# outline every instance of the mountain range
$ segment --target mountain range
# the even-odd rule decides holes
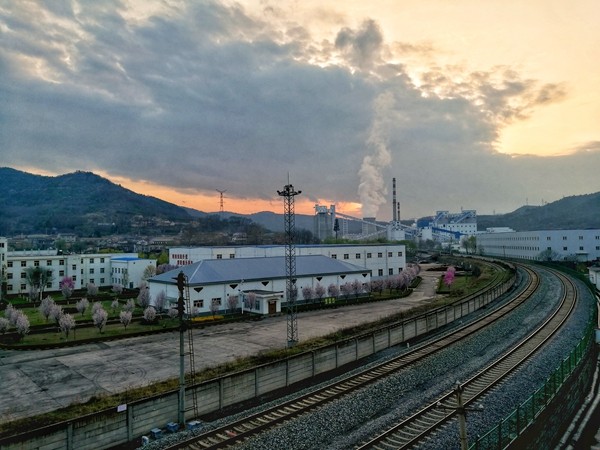
[[[93,173],[80,171],[54,177],[37,175],[5,167],[0,169],[0,236],[10,236],[18,234],[66,232],[89,236],[94,234],[125,233],[143,226],[160,232],[167,228],[190,223],[199,219],[217,215],[222,219],[229,220],[233,217],[243,217],[272,231],[283,232],[284,222],[282,214],[263,212],[245,215],[232,212],[208,213],[175,205],[157,198],[136,193]],[[524,206],[508,214],[478,216],[478,229],[483,230],[490,227],[509,227],[518,231],[554,229],[600,228],[600,192],[591,194],[567,197],[541,206]],[[295,214],[296,228],[313,230],[313,215]]]

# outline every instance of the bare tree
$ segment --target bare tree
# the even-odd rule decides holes
[[[71,314],[66,313],[68,314],[63,314],[59,319],[59,326],[61,330],[61,331],[65,333],[65,338],[68,339],[70,331],[75,328],[76,323],[74,319],[71,315]]]
[[[99,304],[99,308],[93,309],[92,319],[94,324],[94,326],[98,328],[100,333],[102,333],[102,330],[106,324],[108,317],[108,313],[103,309],[102,305],[98,303],[94,303],[94,306]]]
[[[132,318],[132,313],[129,311],[121,311],[120,314],[119,319],[120,317],[120,322],[124,325],[125,331],[127,327],[131,322]]]
[[[220,306],[218,301],[216,300],[212,300],[210,306],[210,310],[213,317],[213,320],[218,311]]]
[[[89,303],[88,299],[84,297],[85,298],[81,298],[76,304],[76,308],[79,313],[83,316],[85,312],[89,305]]]

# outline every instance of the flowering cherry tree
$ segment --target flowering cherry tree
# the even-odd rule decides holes
[[[121,308],[125,311],[133,312],[135,308],[135,304],[133,299],[128,299],[124,306]]]
[[[48,296],[43,299],[42,300],[38,309],[47,322],[49,318],[52,311],[52,307],[53,307],[55,303],[53,299],[49,296]]]
[[[97,295],[98,293],[98,287],[93,283],[89,283],[86,285],[87,295],[93,297]]]
[[[93,308],[92,320],[94,324],[94,326],[98,328],[100,333],[102,333],[102,330],[106,324],[108,317],[108,313],[103,309],[102,305],[98,303],[94,303]],[[98,304],[100,306],[98,307],[94,308]]]
[[[72,315],[67,313],[68,314],[63,314],[59,319],[58,323],[61,330],[65,335],[65,338],[68,339],[70,331],[75,328],[76,323]]]
[[[144,310],[143,315],[144,319],[148,322],[154,322],[156,319],[156,310],[151,306],[149,306]]]
[[[146,309],[150,304],[150,292],[148,286],[146,282],[142,282],[139,289],[139,293],[137,299],[138,304],[141,308]]]
[[[120,317],[120,322],[123,324],[125,329],[126,329],[129,324],[131,323],[132,317],[132,313],[129,311],[121,311],[120,314],[119,319]]]
[[[327,291],[328,291],[328,295],[335,298],[339,297],[340,293],[340,289],[337,285],[332,283],[332,284],[329,285]]]
[[[453,266],[449,266],[444,275],[443,281],[446,286],[449,287],[452,285],[455,279],[455,274],[456,270]]]
[[[306,286],[301,288],[303,299],[305,300],[314,298],[314,291],[312,287],[310,286]]]
[[[319,282],[315,287],[314,293],[316,298],[320,301],[325,295],[326,293],[326,288],[322,285]]]
[[[28,317],[21,311],[17,311],[15,323],[15,327],[18,334],[21,339],[23,339],[25,335],[29,334],[30,328],[30,323]]]
[[[10,323],[8,319],[2,317],[1,319],[0,317],[0,333],[4,335],[9,328],[10,326]]]
[[[85,298],[81,298],[76,304],[76,308],[79,313],[83,316],[85,312],[89,305],[89,303],[88,299],[84,297]]]
[[[63,296],[67,302],[68,304],[68,301],[71,296],[72,295],[75,288],[75,283],[72,277],[68,276],[66,276],[62,278],[63,279],[59,282],[59,286],[61,290]]]

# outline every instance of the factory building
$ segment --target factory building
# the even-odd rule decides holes
[[[481,233],[476,235],[478,251],[486,256],[490,256],[542,261],[552,260],[557,261],[569,260],[587,262],[600,260],[600,229],[584,229],[582,230],[548,230],[515,232],[517,231],[497,232],[499,231]]]
[[[401,244],[342,244],[338,245],[295,245],[295,252],[297,256],[320,255],[346,262],[371,271],[373,278],[384,277],[400,273],[406,266],[406,259],[405,246]],[[204,260],[218,259],[265,258],[285,256],[285,245],[260,245],[258,246],[218,246],[196,247],[175,247],[169,249],[169,264],[180,267]]]
[[[280,313],[282,305],[287,304],[285,256],[273,257],[253,257],[222,259],[205,259],[156,276],[148,280],[151,298],[155,299],[161,291],[165,293],[167,301],[172,305],[176,303],[179,293],[175,279],[181,270],[186,277],[189,290],[190,305],[195,315],[240,308],[258,314],[271,314]],[[304,255],[296,257],[296,277],[297,301],[301,303],[315,300],[315,293],[318,286],[325,291],[322,298],[328,297],[327,290],[330,285],[340,286],[346,283],[359,283],[363,290],[368,290],[371,278],[371,271],[353,264],[321,255]],[[309,297],[304,298],[305,292],[310,292]]]

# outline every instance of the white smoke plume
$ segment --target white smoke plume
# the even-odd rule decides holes
[[[362,208],[362,217],[376,217],[379,207],[386,202],[387,191],[384,181],[383,170],[391,164],[391,154],[387,147],[388,128],[390,123],[394,102],[394,97],[390,91],[379,95],[373,102],[374,116],[367,144],[370,153],[364,157],[359,173],[360,181],[358,192]]]

